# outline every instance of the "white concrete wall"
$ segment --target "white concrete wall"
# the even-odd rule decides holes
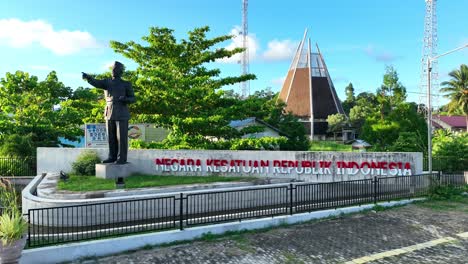
[[[128,161],[134,164],[140,174],[161,175],[179,175],[184,176],[188,175],[203,176],[211,175],[232,176],[244,176],[290,178],[298,179],[310,182],[323,182],[340,181],[362,179],[367,179],[373,176],[380,176],[379,173],[367,174],[358,173],[354,175],[340,174],[337,169],[335,161],[376,162],[409,162],[411,165],[411,172],[413,175],[422,173],[422,153],[410,152],[403,153],[379,152],[368,152],[364,153],[348,152],[319,152],[297,151],[240,151],[218,150],[129,150]],[[38,174],[45,172],[58,172],[62,170],[67,172],[71,172],[71,165],[77,158],[80,153],[90,149],[78,148],[37,148],[37,170]],[[251,173],[242,172],[242,168],[239,172],[222,172],[223,167],[217,167],[220,172],[207,172],[207,167],[205,161],[210,159],[258,161],[260,160],[269,161],[270,165],[262,171]],[[279,167],[273,167],[273,160],[284,161],[323,161],[332,162],[330,169],[330,173],[299,173],[294,169],[287,172],[282,172],[278,171]],[[175,171],[162,171],[161,168],[155,165],[155,158],[186,159],[200,159],[202,162],[202,172]],[[107,155],[107,149],[94,149],[99,155],[101,159],[105,159]],[[387,176],[390,176],[387,171]]]

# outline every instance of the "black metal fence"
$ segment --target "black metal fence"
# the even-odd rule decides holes
[[[448,185],[465,188],[466,184],[464,174],[449,175],[427,175],[402,176],[327,183],[302,183],[276,186],[220,191],[197,192],[154,198],[102,203],[77,205],[64,207],[29,209],[28,214],[29,228],[28,247],[34,247],[129,234],[172,229],[183,229],[195,226],[225,222],[241,221],[245,219],[271,217],[333,208],[424,196],[428,194],[433,186]]]
[[[0,157],[0,176],[36,176],[36,157]]]

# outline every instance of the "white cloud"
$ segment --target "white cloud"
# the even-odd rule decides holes
[[[54,70],[49,66],[45,65],[33,65],[29,67],[34,70],[45,71],[50,71]]]
[[[283,85],[284,82],[286,78],[286,76],[282,76],[284,77],[281,77],[271,80],[271,83],[275,85],[281,85],[279,86]]]
[[[262,58],[267,61],[276,61],[291,60],[293,57],[299,43],[289,40],[275,40],[277,39],[270,41],[268,44],[268,49],[263,53]]]
[[[0,43],[5,43],[10,46],[16,48],[23,48],[36,43],[58,55],[67,55],[79,52],[80,50],[90,48],[97,48],[99,45],[95,38],[89,33],[84,31],[71,31],[65,30],[55,31],[52,25],[42,20],[23,21],[18,19],[0,19]]]
[[[116,61],[107,61],[109,62],[105,62],[102,66],[101,69],[107,71],[109,71],[113,66],[115,62]]]
[[[369,44],[365,49],[364,47],[364,52],[370,57],[374,59],[375,61],[380,62],[389,63],[394,61],[400,58],[400,56],[398,56],[388,51],[377,50],[373,45]]]
[[[259,49],[259,44],[254,34],[247,34],[247,45],[248,49],[249,61],[253,61],[257,57],[257,53]],[[231,43],[225,47],[227,50],[231,50],[235,48],[242,47],[243,45],[243,41],[241,33],[241,29],[238,25],[231,30],[232,31],[228,34],[234,36]],[[225,58],[217,60],[217,62],[226,63],[240,63],[241,59],[242,53],[239,53],[229,58]]]

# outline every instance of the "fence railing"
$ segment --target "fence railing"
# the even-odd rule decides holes
[[[170,229],[183,229],[195,226],[227,222],[241,221],[246,219],[270,217],[348,206],[366,204],[427,195],[432,187],[443,185],[452,185],[458,187],[465,188],[466,182],[463,174],[451,175],[431,174],[424,175],[402,176],[326,183],[301,183],[276,186],[220,191],[195,192],[163,197],[112,202],[78,205],[62,207],[29,209],[27,214],[29,225],[28,247],[36,247],[62,243],[145,232],[151,232]]]
[[[36,157],[0,157],[0,176],[36,176]]]

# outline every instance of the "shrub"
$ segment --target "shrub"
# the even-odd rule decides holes
[[[450,185],[446,186],[438,185],[433,185],[430,189],[429,191],[429,195],[430,199],[437,200],[451,200],[461,196],[463,192],[463,190]]]
[[[468,133],[458,132],[453,133],[449,131],[437,130],[433,139],[433,159],[434,169],[439,170],[446,172],[460,172],[468,170]]]
[[[11,243],[20,239],[25,233],[28,227],[27,222],[23,218],[20,212],[17,211],[11,214],[2,214],[0,217],[0,238],[3,245],[7,245]]]
[[[32,138],[32,134],[24,135],[20,135],[14,134],[12,135],[5,135],[0,138],[0,156],[22,156],[20,157],[29,156],[34,156],[36,151]]]
[[[96,152],[87,150],[83,152],[79,155],[77,159],[72,165],[73,172],[78,175],[84,175],[86,176],[95,175],[95,164],[100,163],[101,161]]]
[[[0,206],[5,208],[1,211],[0,220],[0,239],[2,245],[7,245],[11,243],[20,239],[24,235],[26,231],[28,226],[27,222],[23,218],[21,212],[19,208],[19,196],[14,187],[9,181],[0,178]]]

